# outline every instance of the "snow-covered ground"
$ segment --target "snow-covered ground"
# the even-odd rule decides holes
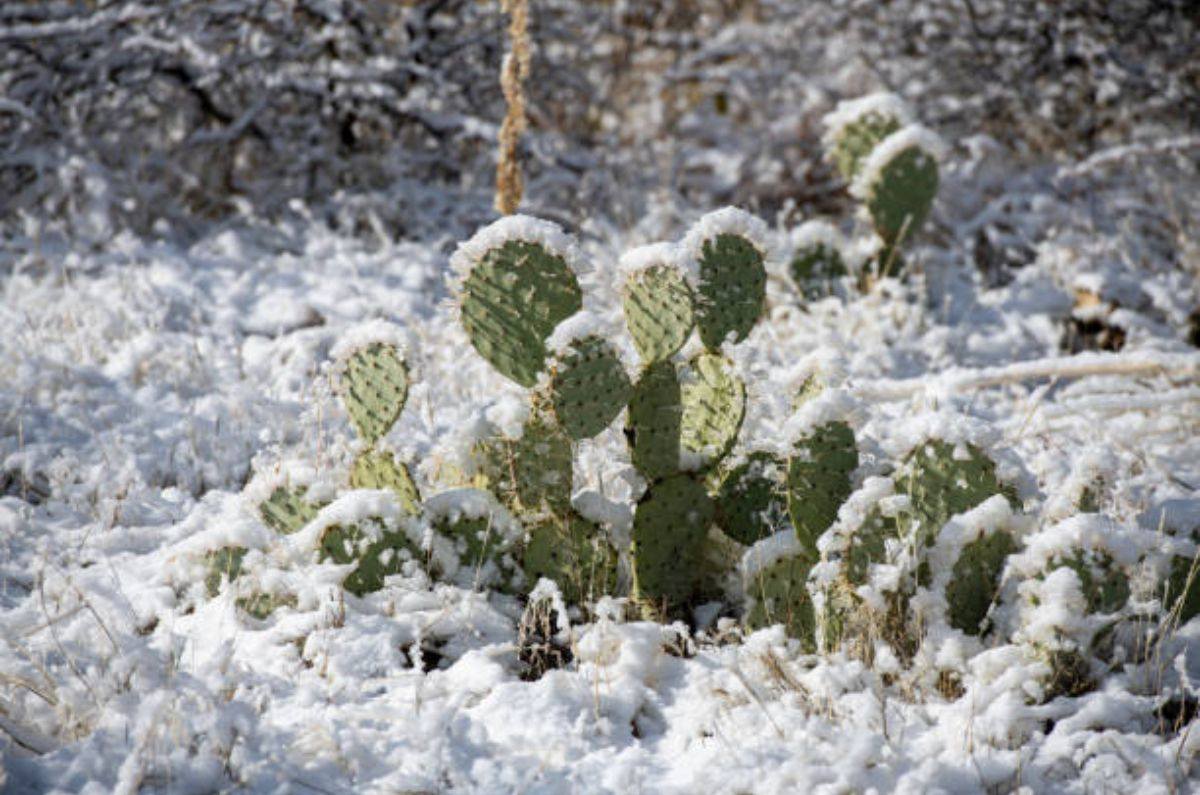
[[[399,329],[416,375],[406,410],[385,441],[410,463],[424,496],[459,485],[465,447],[484,420],[511,427],[525,395],[475,354],[457,321],[451,255],[488,211],[497,91],[463,89],[493,75],[502,24],[484,3],[440,15],[400,4],[406,49],[321,2],[329,48],[308,48],[310,23],[285,4],[263,4],[264,24],[245,25],[222,4],[130,5],[75,26],[65,3],[4,9],[6,51],[0,120],[25,125],[0,162],[0,186],[22,186],[0,211],[0,792],[25,793],[402,793],[1185,792],[1199,789],[1200,617],[1161,640],[1147,657],[1113,656],[1093,689],[1074,697],[1045,698],[1046,664],[1034,649],[1038,628],[1080,622],[1078,588],[1051,576],[1033,588],[1046,609],[1023,619],[1028,636],[937,648],[906,669],[884,650],[868,665],[846,655],[805,655],[778,627],[744,635],[734,605],[670,626],[626,620],[619,598],[597,604],[594,619],[559,614],[558,665],[533,677],[517,599],[401,575],[363,599],[339,587],[345,568],[295,555],[260,521],[254,500],[280,471],[305,469],[326,490],[343,484],[356,441],[331,384],[336,347],[376,320]],[[641,245],[680,240],[703,213],[735,199],[760,207],[772,248],[767,316],[731,355],[750,392],[739,449],[779,448],[797,424],[792,398],[814,369],[841,387],[859,430],[859,486],[932,430],[987,440],[1023,486],[1025,548],[1004,598],[1014,600],[1019,572],[1067,539],[1114,537],[1130,555],[1200,529],[1200,175],[1185,71],[1189,29],[1164,12],[1153,18],[1185,39],[1145,53],[1150,68],[1124,69],[1143,35],[1114,16],[1099,33],[1129,33],[1119,46],[1092,47],[1070,20],[1049,28],[1056,46],[1028,84],[1007,42],[1042,41],[1041,19],[977,0],[997,58],[980,57],[979,20],[952,3],[836,3],[794,14],[794,4],[765,2],[728,25],[714,9],[698,20],[628,4],[547,2],[535,70],[525,210],[564,223],[581,244],[588,321],[628,350],[619,298],[623,254]],[[938,204],[911,254],[913,277],[805,305],[786,275],[786,251],[803,216],[850,207],[849,193],[815,157],[821,114],[881,84],[892,84],[948,143]],[[633,502],[643,490],[617,423],[576,450],[576,503],[627,543]],[[297,597],[261,622],[236,608],[234,588],[209,598],[204,553],[234,542],[259,549],[255,575]],[[270,30],[296,47],[263,59],[262,73],[327,88],[270,106],[256,58],[227,63],[220,54],[271,44]],[[185,55],[197,77],[161,95],[143,90],[136,68],[92,70],[87,54],[102,46],[111,63],[170,69]],[[206,90],[237,135],[213,134],[208,117],[179,137],[164,110]],[[425,137],[371,138],[397,106]],[[101,85],[60,96],[55,69]],[[279,149],[238,149],[244,129],[282,142]],[[1136,570],[1134,595],[1150,598],[1161,569]],[[1078,516],[1080,491],[1097,483],[1099,516]],[[60,138],[49,117],[99,126]],[[853,222],[837,216],[823,238],[852,234]],[[161,124],[142,141],[142,100]],[[340,101],[363,115],[342,130]],[[175,24],[196,24],[175,53]],[[314,147],[290,157],[288,133]],[[231,166],[209,184],[209,159]]]
[[[347,465],[352,435],[328,381],[330,349],[358,322],[382,317],[404,328],[419,381],[389,441],[414,463],[424,493],[434,493],[479,415],[501,417],[520,393],[472,352],[448,302],[451,241],[370,248],[313,227],[281,246],[229,231],[184,248],[119,237],[101,251],[52,256],[24,251],[4,283],[2,360],[5,494],[0,504],[0,744],[10,792],[208,792],[241,787],[254,792],[783,792],[1172,791],[1187,790],[1200,736],[1155,713],[1161,703],[1192,705],[1200,627],[1184,627],[1169,659],[1114,669],[1095,692],[1038,705],[1034,684],[1044,670],[1016,644],[982,650],[962,666],[962,696],[952,700],[886,664],[801,656],[778,629],[740,639],[726,622],[691,635],[686,627],[621,622],[615,605],[594,623],[573,625],[563,640],[574,659],[531,682],[517,656],[519,605],[509,599],[402,576],[364,600],[342,592],[334,564],[305,564],[289,574],[299,602],[260,622],[237,612],[231,593],[208,599],[203,584],[202,551],[267,533],[242,489],[252,475],[299,458],[335,480]],[[1132,372],[1078,377],[1058,356],[1074,279],[1106,279],[1085,250],[1049,241],[1009,285],[984,290],[962,268],[928,253],[924,278],[802,308],[776,261],[768,316],[736,352],[751,398],[743,446],[777,443],[790,412],[790,394],[814,361],[841,371],[865,406],[864,447],[882,454],[935,416],[965,415],[986,421],[1038,480],[1026,510],[1048,523],[1084,467],[1108,473],[1103,509],[1123,525],[1153,529],[1162,508],[1194,521],[1200,472],[1200,356],[1183,341],[1181,315],[1197,289],[1180,270],[1142,273],[1143,311],[1127,311],[1124,350],[1083,355],[1074,361]],[[653,228],[650,220],[622,235],[583,234],[590,302],[619,334],[615,275],[622,250],[657,237],[680,238],[685,228]],[[576,487],[626,505],[640,487],[617,429],[581,446]],[[868,455],[859,477],[878,467]]]

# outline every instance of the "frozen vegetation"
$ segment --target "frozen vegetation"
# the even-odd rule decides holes
[[[463,1],[18,2],[0,8],[0,792],[12,793],[571,792],[1191,792],[1200,774],[1200,157],[1200,16],[1189,2],[782,2],[534,0],[522,214],[497,221],[492,202],[505,18],[496,5]]]

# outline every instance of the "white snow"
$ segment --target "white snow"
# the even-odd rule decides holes
[[[591,270],[577,242],[556,223],[530,216],[517,214],[503,217],[482,228],[466,241],[459,244],[449,262],[460,278],[465,278],[477,262],[489,251],[512,240],[539,244],[552,254],[561,257],[577,276],[583,276]]]
[[[868,115],[894,118],[903,127],[912,123],[914,119],[912,111],[908,104],[897,95],[887,92],[878,92],[864,96],[840,101],[834,110],[823,117],[822,121],[825,131],[822,141],[827,152],[832,149],[846,126]]]

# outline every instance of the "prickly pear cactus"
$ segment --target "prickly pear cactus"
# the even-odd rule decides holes
[[[837,421],[820,425],[796,443],[788,463],[787,486],[787,503],[792,524],[802,545],[815,553],[817,540],[833,523],[841,506],[854,490],[851,477],[859,462],[854,432],[846,422]]]
[[[900,129],[903,121],[891,112],[877,110],[868,112],[843,126],[834,140],[830,154],[840,175],[848,182],[852,180],[858,175],[863,163],[873,149],[887,137]]]
[[[834,287],[837,280],[846,276],[848,272],[840,251],[831,242],[824,241],[812,243],[797,249],[792,256],[789,268],[790,275],[797,288],[806,299],[815,300],[827,297],[834,293]]]
[[[521,579],[516,557],[516,551],[524,533],[521,527],[490,493],[476,489],[455,489],[435,496],[426,501],[425,508],[429,523],[437,535],[449,541],[458,559],[458,567],[452,578],[459,586],[480,589],[489,587],[508,589]]]
[[[1001,483],[996,474],[996,465],[982,450],[972,445],[955,445],[936,439],[927,442],[910,453],[901,466],[897,481],[898,487],[911,499],[913,530],[925,544],[932,543],[944,524],[953,516],[969,511],[993,495],[1002,494],[1015,506],[1017,502],[1015,490],[1009,485]]]
[[[352,423],[361,438],[370,446],[384,436],[395,423],[404,407],[408,395],[409,378],[407,365],[397,349],[390,344],[377,342],[353,352],[346,360],[339,381],[341,396]]]
[[[513,511],[519,514],[549,512],[561,515],[570,510],[572,492],[573,468],[571,441],[544,408],[535,403],[518,439],[498,438],[486,440],[482,446],[483,469],[488,481],[488,487]]]
[[[717,354],[703,353],[692,359],[680,372],[682,414],[680,432],[680,449],[687,469],[705,469],[718,462],[728,454],[736,440],[744,418],[746,405],[746,386],[735,373],[731,361]]]
[[[1128,574],[1115,564],[1111,556],[1103,551],[1079,549],[1070,558],[1062,559],[1059,563],[1074,571],[1079,579],[1089,613],[1099,613],[1106,614],[1118,612],[1127,604],[1130,594],[1130,586]]]
[[[617,584],[617,553],[600,527],[572,512],[559,516],[550,515],[531,523],[524,551],[524,571],[526,586],[533,587],[541,577],[554,580],[567,603],[588,604],[603,595],[615,593]]]
[[[633,523],[631,556],[633,561],[635,597],[638,601],[659,607],[673,608],[686,603],[694,591],[703,560],[704,544],[715,511],[703,485],[689,475],[676,475],[652,484],[636,506]]]
[[[965,546],[953,567],[950,580],[945,588],[949,625],[970,635],[977,635],[982,632],[984,620],[999,591],[1000,580],[1007,558],[1017,550],[1016,542],[1009,533],[1001,531],[986,535]]]
[[[489,249],[472,263],[461,287],[460,298],[461,322],[475,350],[502,374],[525,387],[534,387],[547,355],[546,341],[557,325],[582,308],[582,293],[575,275],[563,257],[539,243],[511,239]]]
[[[934,155],[915,142],[899,151],[881,168],[873,181],[868,185],[865,199],[875,230],[887,247],[895,247],[908,240],[919,230],[927,218],[937,192],[939,181],[937,161]]]
[[[1164,612],[1168,613],[1171,620],[1181,626],[1200,613],[1200,567],[1195,556],[1176,555],[1171,558],[1169,573],[1162,596],[1162,605]]]
[[[759,451],[750,454],[746,459],[725,472],[716,495],[716,522],[726,535],[742,544],[750,545],[791,527],[787,508],[786,463],[771,453]]]
[[[654,480],[677,473],[680,468],[680,442],[683,411],[680,386],[674,363],[668,359],[650,364],[644,368],[635,387],[629,404],[628,423],[625,431],[633,464],[646,479]]]
[[[806,652],[816,651],[816,615],[808,587],[808,580],[814,561],[804,554],[794,554],[779,557],[766,565],[749,567],[745,577],[745,585],[748,608],[745,621],[750,629],[757,629],[781,623],[789,636],[799,641]],[[752,560],[756,550],[752,549],[747,554],[747,559]]]
[[[633,273],[627,278],[623,290],[623,311],[631,337],[642,361],[647,364],[670,358],[681,349],[693,330],[695,323],[693,293],[678,269],[670,265],[657,264]]]
[[[259,513],[265,523],[281,534],[290,534],[298,530],[314,518],[323,505],[309,503],[304,499],[305,489],[296,487],[292,488],[279,486],[259,506]]]
[[[604,430],[628,404],[633,388],[617,353],[609,343],[599,336],[589,335],[569,343],[565,351],[554,360],[550,367],[549,393],[554,413],[563,430],[572,438],[578,440],[592,437]]]
[[[326,529],[320,539],[320,558],[340,564],[357,563],[356,567],[343,580],[344,589],[358,596],[382,589],[386,576],[402,573],[404,564],[409,561],[423,561],[425,556],[422,550],[411,542],[404,530],[390,531],[379,520],[368,520],[360,524],[348,526],[334,525]]]
[[[766,277],[763,252],[747,238],[739,234],[721,233],[703,241],[699,258],[699,281],[697,293],[696,320],[702,342],[710,350],[717,350],[726,340],[736,343],[745,339],[764,312]]]
[[[405,512],[414,516],[420,513],[420,495],[406,465],[398,461],[390,451],[382,450],[369,450],[360,454],[353,463],[349,479],[350,486],[354,489],[389,489],[396,494]]]
[[[248,549],[240,546],[228,546],[209,552],[206,556],[207,575],[204,580],[208,597],[213,598],[219,594],[223,583],[233,583],[241,576],[243,561]],[[249,615],[259,620],[264,620],[282,605],[295,605],[295,598],[290,596],[259,593],[236,598],[236,606]]]

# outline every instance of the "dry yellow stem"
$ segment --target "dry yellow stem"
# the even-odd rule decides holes
[[[523,83],[528,77],[530,66],[530,41],[528,31],[528,0],[501,0],[501,6],[510,16],[508,31],[511,49],[504,58],[501,71],[501,86],[507,105],[507,112],[499,132],[499,161],[497,169],[495,207],[502,215],[510,215],[516,211],[523,194],[523,182],[517,152],[520,136],[526,127],[525,102]]]

